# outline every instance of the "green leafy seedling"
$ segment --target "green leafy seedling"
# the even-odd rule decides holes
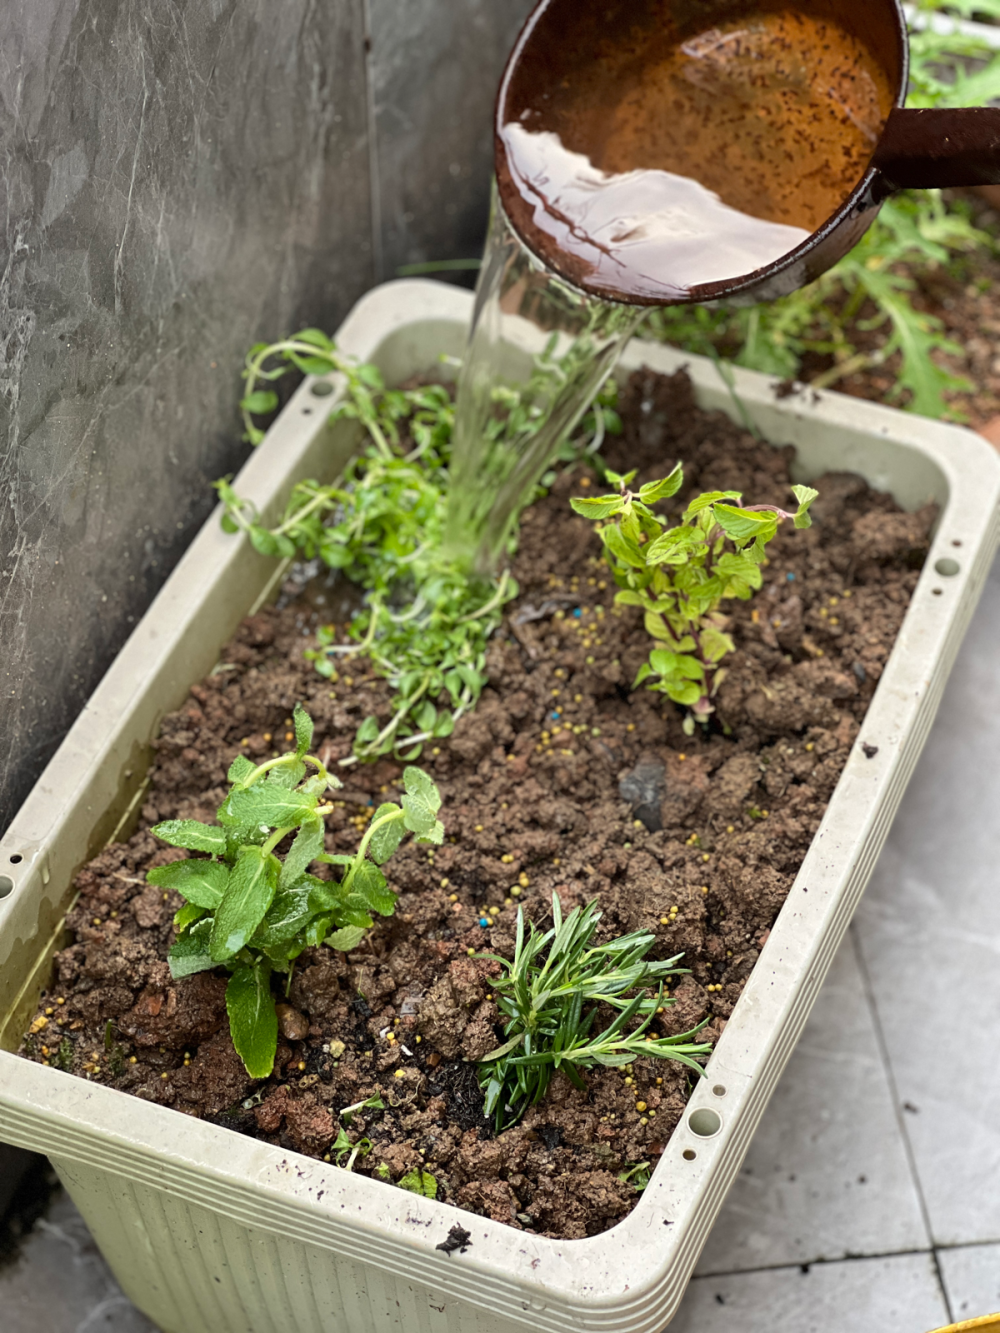
[[[355,948],[373,923],[372,914],[393,915],[396,897],[381,869],[409,831],[420,842],[441,844],[444,828],[437,817],[441,799],[433,781],[417,767],[404,769],[402,803],[384,802],[375,812],[354,856],[327,854],[324,849],[324,817],[333,807],[321,802],[326,791],[342,785],[310,751],[314,723],[299,704],[294,710],[295,749],[259,765],[239,754],[229,769],[230,791],[217,812],[217,825],[191,820],[171,820],[155,825],[151,832],[169,845],[202,854],[148,871],[148,883],[177,891],[186,901],[175,917],[176,940],[169,953],[170,970],[175,979],[223,965],[230,973],[225,1001],[235,1048],[252,1078],[267,1078],[273,1070],[277,1041],[277,1017],[271,989],[271,972],[287,973],[289,987],[295,960],[305,947],[324,944],[345,951]],[[330,880],[309,873],[314,863],[333,867]],[[290,836],[292,840],[280,856],[277,849]]]
[[[739,491],[708,492],[694,498],[674,525],[649,507],[676,494],[684,480],[680,462],[666,478],[644,484],[635,494],[629,488],[637,473],[606,473],[607,480],[619,487],[618,493],[570,500],[574,512],[597,522],[607,559],[619,589],[615,602],[642,608],[646,630],[658,643],[638,673],[633,688],[644,682],[689,709],[688,730],[715,711],[711,699],[726,675],[718,663],[735,648],[719,606],[728,598],[748,599],[761,585],[766,548],[783,521],[791,520],[798,529],[812,525],[808,510],[818,493],[808,486],[796,485],[791,488],[799,507],[793,512],[766,505],[743,506]]]
[[[414,1168],[401,1177],[397,1183],[400,1188],[427,1198],[434,1199],[437,1195],[438,1184],[434,1175],[422,1169]]]
[[[546,1094],[553,1072],[561,1069],[580,1090],[587,1089],[579,1070],[596,1066],[620,1067],[641,1056],[673,1059],[702,1074],[699,1058],[709,1054],[711,1045],[689,1041],[705,1024],[677,1036],[655,1038],[647,1031],[656,1012],[674,1003],[664,993],[664,979],[686,973],[677,966],[682,954],[661,962],[646,959],[656,936],[640,930],[598,946],[592,942],[601,917],[596,900],[563,918],[559,896],[552,894],[552,928],[543,933],[532,922],[526,935],[523,910],[518,911],[515,951],[512,961],[492,954],[479,955],[498,961],[504,973],[492,982],[501,1014],[505,1017],[505,1042],[482,1058],[479,1078],[485,1093],[485,1108],[499,1131],[514,1123]],[[611,1023],[595,1036],[593,1032],[601,1003],[619,1011]]]

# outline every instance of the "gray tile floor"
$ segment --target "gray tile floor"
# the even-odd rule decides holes
[[[951,1321],[1000,1310],[1000,706],[1000,568],[997,563],[959,659],[939,716],[869,889],[707,1245],[670,1333],[925,1333]],[[152,1327],[122,1296],[69,1202],[62,1196],[33,1234],[16,1264],[0,1272],[0,1327],[7,1333],[153,1333]]]

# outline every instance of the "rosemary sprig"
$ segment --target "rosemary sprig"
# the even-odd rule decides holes
[[[673,1059],[702,1074],[698,1058],[709,1054],[711,1045],[689,1041],[706,1024],[672,1037],[654,1037],[647,1031],[654,1016],[674,1002],[663,992],[665,978],[687,973],[677,966],[682,954],[661,962],[646,960],[656,936],[640,930],[599,946],[591,943],[602,915],[595,900],[563,917],[559,896],[552,894],[552,928],[543,933],[531,922],[526,936],[522,909],[518,911],[516,943],[513,961],[491,954],[479,955],[497,960],[505,972],[493,982],[498,1006],[507,1019],[504,1030],[507,1041],[481,1059],[480,1082],[486,1093],[485,1111],[493,1117],[498,1131],[516,1122],[530,1105],[537,1104],[547,1091],[553,1072],[562,1069],[578,1089],[587,1088],[579,1070],[593,1066],[624,1066],[641,1055]],[[604,1030],[592,1036],[601,1002],[619,1011]],[[658,987],[654,997],[643,988]]]

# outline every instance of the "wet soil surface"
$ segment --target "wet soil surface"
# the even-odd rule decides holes
[[[568,1239],[597,1233],[619,1222],[639,1196],[619,1175],[635,1163],[655,1163],[690,1094],[687,1073],[668,1062],[639,1058],[630,1070],[590,1071],[585,1095],[557,1075],[544,1102],[498,1137],[484,1118],[475,1062],[498,1043],[497,1015],[488,983],[498,965],[468,956],[481,949],[510,954],[517,905],[544,924],[556,890],[567,908],[600,898],[603,938],[643,927],[656,933],[656,958],[682,953],[688,968],[658,1025],[666,1033],[682,1032],[708,1017],[708,1038],[721,1034],[817,828],[891,649],[926,551],[933,506],[910,515],[850,474],[823,477],[812,530],[779,534],[753,604],[732,603],[730,628],[738,644],[709,735],[684,736],[681,711],[659,694],[628,688],[651,645],[636,610],[617,607],[592,525],[570,512],[569,495],[595,493],[597,477],[580,468],[525,514],[515,572],[522,592],[489,648],[489,685],[476,712],[420,759],[441,787],[446,840],[438,849],[405,845],[386,867],[399,904],[349,957],[321,947],[301,956],[288,999],[275,1073],[263,1083],[248,1078],[227,1034],[224,971],[172,982],[165,959],[180,898],[144,884],[147,869],[185,854],[159,845],[146,829],[161,818],[213,818],[233,755],[267,756],[286,745],[293,705],[302,700],[316,721],[316,749],[328,763],[349,755],[356,724],[369,713],[387,721],[390,691],[362,662],[327,682],[302,657],[339,592],[319,584],[245,621],[215,670],[163,724],[140,829],[127,843],[111,845],[78,875],[79,900],[67,920],[74,942],[57,957],[55,978],[21,1050],[30,1057],[294,1151],[328,1157],[341,1110],[379,1093],[386,1109],[355,1114],[347,1137],[372,1144],[352,1169],[396,1181],[416,1167],[434,1174],[440,1198],[518,1227]],[[640,372],[624,394],[625,435],[605,449],[612,468],[640,467],[640,483],[684,460],[688,482],[674,507],[699,490],[742,488],[746,503],[787,503],[792,450],[758,443],[723,416],[696,410],[687,379]],[[352,851],[374,805],[399,791],[400,764],[348,767],[329,826],[328,849]]]

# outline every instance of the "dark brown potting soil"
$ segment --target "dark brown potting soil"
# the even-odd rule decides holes
[[[251,1081],[231,1045],[224,1005],[225,971],[172,981],[165,959],[180,898],[145,884],[146,869],[185,855],[162,845],[146,830],[159,819],[213,818],[233,755],[266,756],[286,747],[293,705],[302,700],[316,722],[315,750],[329,763],[349,755],[355,728],[366,714],[389,719],[389,690],[364,661],[349,665],[332,684],[302,658],[338,594],[325,583],[246,620],[216,668],[164,722],[139,832],[103,852],[78,875],[79,899],[67,921],[74,941],[57,956],[55,977],[21,1050],[30,1057],[298,1152],[328,1156],[342,1109],[379,1093],[386,1109],[355,1114],[347,1137],[371,1142],[352,1169],[397,1180],[418,1167],[434,1175],[439,1197],[518,1227],[569,1239],[598,1233],[621,1220],[639,1196],[620,1176],[638,1162],[654,1165],[689,1096],[688,1073],[670,1062],[639,1058],[630,1069],[588,1071],[586,1095],[557,1075],[545,1100],[498,1137],[484,1118],[475,1062],[498,1043],[497,1013],[488,984],[498,965],[468,956],[471,949],[511,952],[517,903],[542,924],[557,890],[566,908],[600,898],[603,938],[640,928],[655,932],[657,958],[682,952],[690,974],[679,981],[659,1028],[675,1034],[709,1017],[705,1036],[717,1039],[731,1013],[821,819],[902,621],[927,545],[933,505],[909,515],[851,474],[823,477],[812,530],[780,532],[755,599],[728,605],[736,645],[710,734],[684,735],[681,711],[659,694],[628,688],[651,646],[637,611],[613,606],[614,589],[590,523],[570,512],[568,496],[596,492],[596,475],[578,468],[525,514],[514,570],[522,591],[489,648],[489,684],[475,713],[419,759],[442,789],[446,841],[440,848],[404,844],[386,868],[399,897],[395,918],[379,921],[358,950],[346,957],[324,947],[301,956],[284,1010],[276,1069],[269,1081]],[[609,465],[651,480],[682,458],[688,480],[675,506],[700,489],[742,489],[746,503],[787,503],[792,451],[760,444],[722,415],[699,412],[684,374],[668,379],[642,372],[624,394],[625,434],[605,448]],[[345,784],[329,820],[328,849],[352,850],[375,804],[397,791],[401,765],[386,760],[341,770]]]

